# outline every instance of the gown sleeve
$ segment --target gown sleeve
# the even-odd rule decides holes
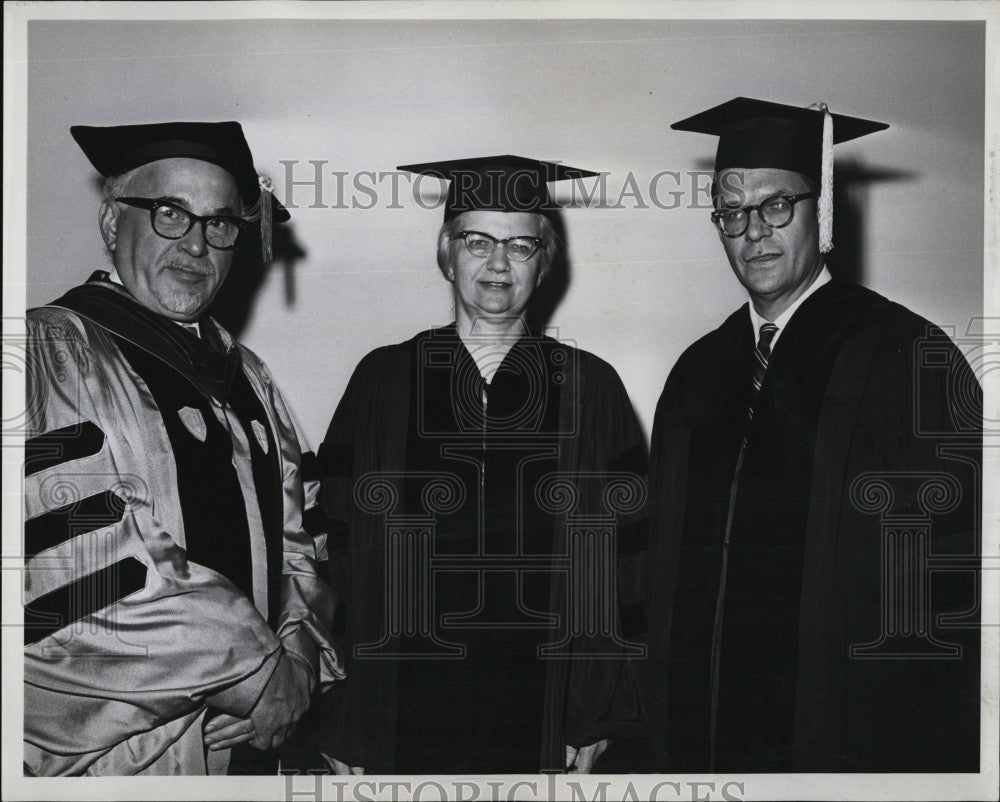
[[[617,597],[617,635],[624,644],[620,655],[570,660],[565,718],[565,742],[579,748],[603,739],[637,736],[646,717],[637,679],[637,664],[642,658],[635,647],[645,648],[645,619],[647,527],[645,503],[647,464],[646,441],[624,386],[612,366],[589,355],[581,353],[579,395],[581,423],[575,449],[580,471],[605,476],[632,477],[618,487],[624,495],[615,506]],[[609,500],[602,483],[592,488],[581,478],[582,502],[591,511],[606,510]],[[586,646],[585,636],[577,644],[578,649]]]
[[[318,572],[317,537],[322,537],[322,533],[308,530],[304,521],[316,504],[316,487],[310,487],[312,506],[307,507],[299,440],[284,400],[266,368],[257,360],[257,369],[262,373],[274,419],[276,439],[281,452],[284,522],[284,544],[281,589],[281,605],[276,626],[277,633],[285,650],[309,666],[314,686],[323,689],[345,676],[341,658],[335,646],[330,632],[337,603],[336,595],[327,581]]]
[[[182,520],[174,496],[156,493],[177,470],[155,408],[143,394],[119,351],[107,337],[69,313],[47,310],[29,316],[25,474],[24,593],[25,761],[39,775],[79,774],[101,758],[109,773],[132,774],[151,764],[182,737],[207,704],[236,715],[246,715],[256,702],[280,655],[281,643],[247,597],[221,575],[189,560],[170,530]],[[152,441],[163,455],[153,460],[145,450]]]
[[[371,590],[380,579],[380,551],[370,527],[370,516],[358,516],[353,492],[358,477],[368,471],[385,467],[383,441],[390,437],[386,426],[374,427],[371,421],[385,421],[400,416],[405,421],[406,395],[402,370],[395,370],[378,350],[359,363],[337,407],[317,455],[320,488],[319,499],[326,530],[326,544],[329,557],[328,577],[342,604],[334,625],[334,637],[347,643],[361,642],[378,623],[378,604],[370,602]],[[364,671],[353,671],[353,659],[349,649],[344,649],[348,679],[326,692],[320,701],[314,737],[320,752],[353,766],[363,766],[369,771],[378,769],[388,737],[384,730],[395,722],[395,698],[390,666],[384,661],[364,665]]]

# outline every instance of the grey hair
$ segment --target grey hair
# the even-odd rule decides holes
[[[111,176],[105,179],[103,187],[103,199],[108,202],[114,202],[115,198],[127,194],[129,185],[141,167],[129,171],[115,176]]]
[[[108,177],[104,181],[103,188],[103,203],[112,205],[116,208],[120,208],[116,202],[116,198],[127,194],[129,186],[139,168],[117,175]],[[105,251],[108,257],[114,260],[114,248],[105,241]],[[102,216],[104,214],[102,205]]]
[[[544,215],[539,215],[540,221],[540,237],[546,245],[540,252],[540,271],[539,281],[543,281],[550,270],[559,250],[560,240],[551,221]],[[439,232],[437,252],[438,267],[447,278],[447,272],[450,248],[456,234],[463,229],[463,224],[466,213],[462,213],[456,217],[444,222]]]
[[[124,196],[128,194],[130,185],[135,177],[151,163],[147,163],[133,169],[124,173],[106,178],[103,185],[103,201],[114,203],[116,197]],[[243,199],[237,188],[237,195],[240,205],[239,214],[243,215]],[[235,185],[236,180],[234,176],[233,180]]]

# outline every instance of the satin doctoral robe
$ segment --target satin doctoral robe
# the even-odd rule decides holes
[[[36,775],[204,774],[225,771],[225,752],[210,756],[203,746],[203,726],[210,707],[245,716],[255,705],[283,649],[309,665],[314,683],[325,685],[344,675],[329,632],[334,603],[329,586],[317,575],[314,539],[303,529],[303,488],[298,441],[283,400],[263,363],[208,317],[201,321],[202,339],[147,311],[99,271],[88,283],[28,315],[27,435],[25,469],[25,766]]]
[[[976,771],[979,751],[979,519],[982,402],[980,388],[963,356],[943,332],[911,312],[862,287],[833,281],[810,296],[791,318],[774,348],[748,427],[754,336],[746,305],[686,351],[671,372],[656,411],[651,456],[654,525],[647,698],[661,772]],[[747,436],[739,477],[733,479],[743,437]]]
[[[614,369],[595,357],[542,336],[525,335],[506,355],[488,387],[453,326],[424,332],[407,342],[373,351],[357,367],[319,452],[323,506],[328,516],[333,584],[343,598],[350,680],[329,694],[317,742],[324,753],[369,772],[458,773],[536,772],[564,767],[566,744],[580,746],[633,730],[643,715],[630,659],[642,656],[629,638],[644,627],[636,618],[646,530],[634,524],[644,494],[645,448],[629,399]],[[600,597],[615,632],[570,627],[569,600],[598,603],[597,578],[571,574],[571,543],[584,519],[615,531],[606,571],[617,557],[617,598]],[[400,598],[422,582],[428,583],[423,622],[417,603],[400,608]],[[403,552],[421,568],[408,571],[388,553],[401,542],[411,543]],[[539,658],[540,648],[565,640],[558,656]],[[615,486],[634,498],[614,500]]]

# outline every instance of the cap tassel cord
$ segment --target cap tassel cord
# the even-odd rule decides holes
[[[819,248],[821,253],[826,253],[832,250],[833,246],[833,120],[826,104],[820,103],[819,107],[824,116],[822,136],[821,179],[820,196],[818,202]]]
[[[273,190],[273,182],[267,176],[258,176],[258,180],[261,190],[259,202],[260,224],[262,251],[262,258],[265,265],[273,260],[273,250],[272,245],[273,239],[273,216],[272,212]]]

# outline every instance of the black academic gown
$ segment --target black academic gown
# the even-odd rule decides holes
[[[552,570],[552,560],[567,553],[567,523],[581,515],[607,516],[606,479],[625,474],[640,482],[646,465],[642,436],[623,386],[611,367],[591,355],[544,337],[526,336],[511,349],[487,389],[453,326],[422,333],[408,342],[374,351],[358,365],[318,455],[323,479],[322,503],[330,521],[333,581],[344,599],[344,631],[351,646],[348,682],[325,700],[317,745],[334,758],[380,773],[510,773],[562,768],[565,745],[583,746],[603,738],[632,733],[643,716],[634,675],[622,645],[596,658],[582,658],[589,636],[578,632],[565,653],[579,659],[538,659],[537,649],[565,635],[567,574]],[[385,527],[402,522],[413,527],[399,535],[407,544],[429,520],[434,532],[424,546],[434,558],[432,628],[441,646],[428,648],[427,641],[385,631],[386,611],[394,605],[389,592],[405,586],[386,557]],[[623,595],[634,594],[640,584],[644,531],[615,514]],[[546,477],[566,477],[564,499],[577,498],[569,507],[543,503]],[[375,475],[390,499],[379,511],[364,490]],[[426,490],[432,477],[444,477],[439,496]],[[459,570],[440,570],[449,559]]]
[[[790,320],[773,351],[749,429],[747,422],[754,341],[746,306],[686,351],[669,376],[654,422],[651,484],[654,495],[653,560],[648,694],[661,771],[975,771],[978,764],[979,648],[975,573],[978,538],[981,393],[968,365],[943,333],[904,308],[858,286],[832,282],[809,297]],[[930,634],[910,637],[895,651],[887,644],[865,650],[883,633],[883,543],[929,527],[929,551],[939,565],[922,595],[929,605]],[[956,613],[958,624],[942,629],[937,614]],[[747,438],[738,481],[732,484],[744,434]],[[911,565],[898,574],[913,579],[927,574]],[[955,503],[936,503],[929,494],[955,495]],[[928,640],[959,647],[952,656]]]

